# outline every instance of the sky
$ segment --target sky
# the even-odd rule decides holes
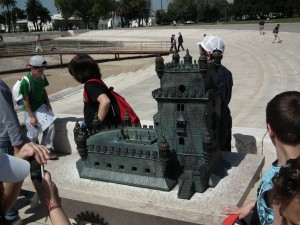
[[[162,4],[163,9],[166,9],[168,4],[173,1],[171,0],[151,0],[152,5],[152,9],[155,11],[159,9],[161,9],[161,2]],[[40,0],[40,1],[44,7],[45,7],[49,10],[51,14],[56,14],[58,13],[56,8],[54,4],[54,0]],[[24,10],[27,0],[17,0],[17,7]],[[85,1],[83,0],[82,0],[83,2]]]
[[[56,14],[58,13],[56,8],[54,4],[54,0],[40,0],[40,1],[44,7],[45,7],[49,10],[51,14]],[[25,7],[27,0],[17,0],[17,2],[16,6],[24,11]]]

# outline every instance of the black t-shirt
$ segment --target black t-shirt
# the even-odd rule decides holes
[[[95,116],[95,113],[97,113],[99,108],[99,103],[96,99],[102,94],[106,94],[109,98],[111,102],[111,105],[107,114],[104,120],[103,122],[102,120],[102,125],[111,124],[120,124],[120,114],[116,99],[115,99],[107,88],[95,82],[87,82],[85,85],[86,94],[87,94],[89,101],[89,103],[88,103],[84,101],[84,116],[86,124],[88,129],[92,129],[92,123]]]

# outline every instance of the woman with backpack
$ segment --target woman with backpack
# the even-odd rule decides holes
[[[84,85],[84,117],[86,126],[89,131],[93,130],[93,121],[96,115],[98,119],[98,124],[105,125],[113,125],[120,124],[124,125],[125,114],[129,116],[131,120],[129,125],[140,126],[140,122],[139,119],[131,107],[122,96],[115,92],[112,87],[108,88],[104,82],[101,79],[102,76],[98,65],[93,58],[86,54],[82,53],[78,54],[70,61],[68,69],[69,69],[69,73],[73,76],[75,80]]]
[[[84,117],[86,126],[88,130],[93,130],[93,121],[95,117],[95,114],[97,114],[100,125],[108,124],[120,124],[120,120],[119,111],[116,107],[111,107],[111,105],[116,105],[116,99],[112,96],[107,87],[105,87],[97,82],[88,82],[92,79],[101,80],[102,74],[100,73],[100,69],[98,65],[93,58],[86,54],[81,53],[76,55],[70,62],[68,67],[69,73],[73,76],[75,80],[84,85]]]

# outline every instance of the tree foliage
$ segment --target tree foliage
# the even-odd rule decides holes
[[[196,0],[177,0],[172,3],[170,3],[168,7],[168,11],[169,17],[171,21],[182,21],[182,22],[190,20],[191,21],[196,21],[197,15],[197,7]]]
[[[32,21],[35,30],[42,30],[42,25],[46,23],[51,21],[50,11],[41,4],[40,0],[27,0],[25,10],[27,17],[29,21]]]
[[[16,6],[16,1],[14,0],[0,0],[0,5],[4,10],[5,8],[5,19],[7,24],[12,24],[13,19],[10,9],[11,9]],[[8,26],[8,32],[10,32],[11,28],[11,26]]]
[[[245,18],[253,19],[264,18],[268,17],[271,12],[280,14],[282,16],[287,17],[291,17],[300,13],[300,0],[234,0],[233,3],[228,3],[227,0],[175,0],[169,4],[167,12],[163,12],[159,9],[156,13],[156,20],[158,24],[164,23],[164,21],[174,21],[182,22],[190,20],[197,22],[201,21],[208,22],[215,22],[221,19],[225,21],[231,18]]]

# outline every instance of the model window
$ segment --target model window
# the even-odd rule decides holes
[[[177,104],[177,111],[184,111],[184,104]]]
[[[179,143],[180,145],[184,145],[185,141],[183,137],[182,137],[180,138],[179,139]]]

